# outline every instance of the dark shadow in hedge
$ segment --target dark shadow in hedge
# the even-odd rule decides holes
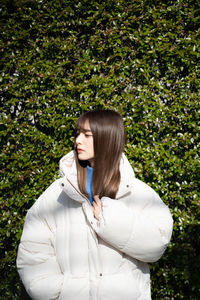
[[[199,251],[200,247],[200,225],[187,225],[184,229],[177,232],[173,235],[172,242],[173,246],[168,250],[161,260],[156,263],[151,265],[151,271],[153,275],[152,281],[152,285],[158,287],[155,295],[163,294],[162,289],[166,290],[166,297],[163,299],[171,299],[172,296],[174,300],[175,299],[182,299],[186,300],[190,299],[197,300],[199,299],[199,279],[200,259],[200,255]],[[156,297],[152,293],[152,299],[156,300],[161,299]],[[161,273],[161,271],[166,270],[166,275]],[[171,288],[173,285],[173,291]]]
[[[20,299],[23,300],[31,300],[31,299],[27,293],[22,283],[21,284]]]

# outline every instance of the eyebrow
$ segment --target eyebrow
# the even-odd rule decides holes
[[[84,133],[88,132],[92,133],[93,132],[89,129],[82,128],[78,128],[77,131],[84,132]]]
[[[88,129],[83,129],[81,130],[85,133],[88,132],[92,133],[92,131]]]

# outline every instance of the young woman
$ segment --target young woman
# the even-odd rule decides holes
[[[45,300],[123,300],[150,300],[150,279],[148,263],[157,261],[163,254],[170,240],[173,222],[169,209],[161,200],[154,190],[141,181],[135,178],[133,170],[123,152],[125,140],[124,125],[121,117],[117,112],[106,110],[85,112],[76,122],[75,149],[60,160],[60,170],[61,178],[52,183],[29,210],[26,219],[18,251],[17,262],[18,271],[28,293],[32,299]]]

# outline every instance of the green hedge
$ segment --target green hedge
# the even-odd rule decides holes
[[[167,1],[116,0],[104,1],[83,0],[65,1],[52,0],[48,1],[2,1],[1,16],[1,108],[0,126],[1,130],[1,211],[1,237],[0,242],[1,256],[0,271],[3,277],[0,284],[1,300],[17,300],[26,298],[15,267],[16,253],[22,231],[25,214],[44,189],[58,177],[58,163],[60,158],[73,148],[73,131],[74,121],[83,111],[97,108],[114,109],[120,112],[123,117],[127,131],[128,142],[125,151],[135,171],[136,176],[154,188],[170,208],[174,219],[174,229],[171,244],[160,261],[151,265],[153,299],[199,299],[199,269],[200,265],[199,250],[199,175],[199,64],[199,7],[196,1],[183,0]]]

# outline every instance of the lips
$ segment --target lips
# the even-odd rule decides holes
[[[85,150],[79,148],[77,149],[78,153],[80,153],[84,151]]]

